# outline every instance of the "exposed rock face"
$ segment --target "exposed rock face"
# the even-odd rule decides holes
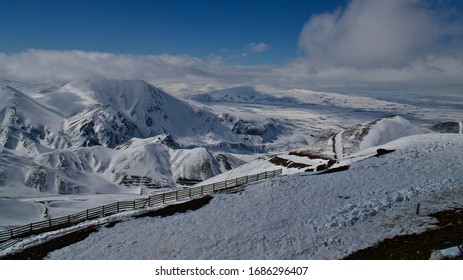
[[[460,131],[461,127],[461,123],[457,122],[443,122],[445,123],[441,123],[431,126],[430,129],[435,132],[442,133],[461,133]]]
[[[216,158],[223,169],[227,171],[233,169],[233,168],[227,156],[228,155],[220,154],[216,156]]]
[[[72,184],[72,183],[66,180],[62,177],[58,175],[58,176],[55,177],[57,189],[59,194],[73,194],[80,193],[80,186]]]
[[[1,165],[0,166],[0,186],[4,186],[6,182],[6,173],[7,175],[6,171],[6,167]]]
[[[262,135],[267,132],[266,131],[265,127],[260,126],[256,126],[253,122],[250,121],[240,120],[238,121],[237,121],[232,129],[233,132],[239,134],[258,135]]]
[[[33,168],[27,179],[25,183],[26,186],[33,188],[39,191],[48,191],[49,189],[46,176],[47,178],[46,168],[41,166]]]

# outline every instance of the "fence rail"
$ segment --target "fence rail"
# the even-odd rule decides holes
[[[187,188],[153,195],[146,198],[138,199],[131,201],[121,201],[85,210],[80,212],[65,216],[46,220],[12,228],[4,231],[0,231],[0,243],[16,238],[26,237],[31,235],[50,231],[68,227],[75,224],[85,221],[104,217],[120,213],[126,211],[133,210],[162,205],[171,202],[188,200],[194,198],[199,197],[217,192],[242,186],[261,180],[274,177],[278,175],[282,174],[282,169],[272,171],[264,172],[257,174],[245,176],[211,184]]]

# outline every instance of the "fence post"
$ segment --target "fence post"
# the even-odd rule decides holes
[[[67,216],[68,220],[68,224],[72,223],[71,222],[70,219],[70,215]]]
[[[135,208],[136,206],[136,202],[137,201],[133,200],[133,209],[137,209]]]
[[[11,237],[9,238],[13,238],[13,229],[10,230],[10,235]]]
[[[165,193],[163,193],[162,197],[163,199],[162,201],[164,205],[165,203]]]
[[[204,186],[201,186],[201,197],[203,195],[204,191]]]
[[[103,204],[102,209],[102,215],[104,218],[105,214],[105,207]]]
[[[90,219],[89,218],[89,213],[87,208],[86,213],[86,220]]]
[[[49,219],[49,227],[51,227],[52,226],[51,219]]]
[[[176,192],[176,201],[178,201],[178,189]]]
[[[189,198],[192,198],[192,195],[191,188],[189,188]]]
[[[33,229],[33,225],[31,222],[30,227],[30,231],[32,235]]]
[[[120,205],[118,200],[117,205],[117,213],[120,213]]]

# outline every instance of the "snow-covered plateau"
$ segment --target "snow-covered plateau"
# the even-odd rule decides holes
[[[282,168],[282,176],[251,185],[239,192],[218,194],[206,205],[197,210],[166,217],[127,218],[110,228],[103,227],[82,241],[50,253],[49,259],[336,259],[395,235],[423,231],[431,226],[432,220],[425,214],[461,206],[463,187],[461,168],[463,161],[463,117],[461,103],[451,106],[443,100],[433,104],[416,102],[416,97],[393,99],[314,91],[291,88],[284,89],[265,86],[239,86],[191,93],[177,92],[169,93],[146,82],[138,80],[89,79],[62,83],[35,83],[0,80],[0,230],[69,214],[116,201],[137,199],[158,192],[187,187],[182,182],[196,182],[200,185]],[[41,242],[48,237],[31,236],[0,253],[7,254]],[[418,202],[422,206],[420,215],[415,214]]]

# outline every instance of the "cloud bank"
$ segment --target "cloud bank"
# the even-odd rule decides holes
[[[446,1],[394,0],[352,0],[345,9],[313,16],[305,24],[300,34],[299,44],[304,56],[292,62],[292,66],[317,81],[330,82],[340,81],[364,83],[389,82],[416,84],[424,83],[451,84],[461,84],[463,60],[463,53],[461,47],[463,40],[463,24],[461,12],[446,5]]]
[[[392,0],[351,0],[346,7],[332,12],[312,16],[302,28],[299,38],[300,55],[282,65],[241,66],[228,64],[228,61],[212,56],[208,59],[201,59],[185,55],[145,55],[104,53],[100,52],[32,50],[14,54],[0,54],[0,78],[16,80],[61,80],[65,81],[98,76],[102,77],[122,79],[142,79],[157,84],[176,84],[186,88],[192,85],[243,85],[268,84],[289,87],[348,87],[365,86],[382,88],[408,86],[419,88],[431,87],[463,87],[463,51],[460,46],[463,42],[463,16],[461,12],[445,5],[446,1]],[[260,53],[269,50],[267,43],[249,43],[244,49],[245,53]]]
[[[24,52],[10,55],[0,54],[0,75],[7,78],[22,80],[69,80],[96,76],[118,78],[136,78],[140,79],[165,78],[181,78],[190,75],[201,77],[215,77],[213,69],[217,64],[212,60],[207,61],[184,55],[179,56],[165,55],[146,55],[116,54],[97,52],[69,51],[29,50]]]

